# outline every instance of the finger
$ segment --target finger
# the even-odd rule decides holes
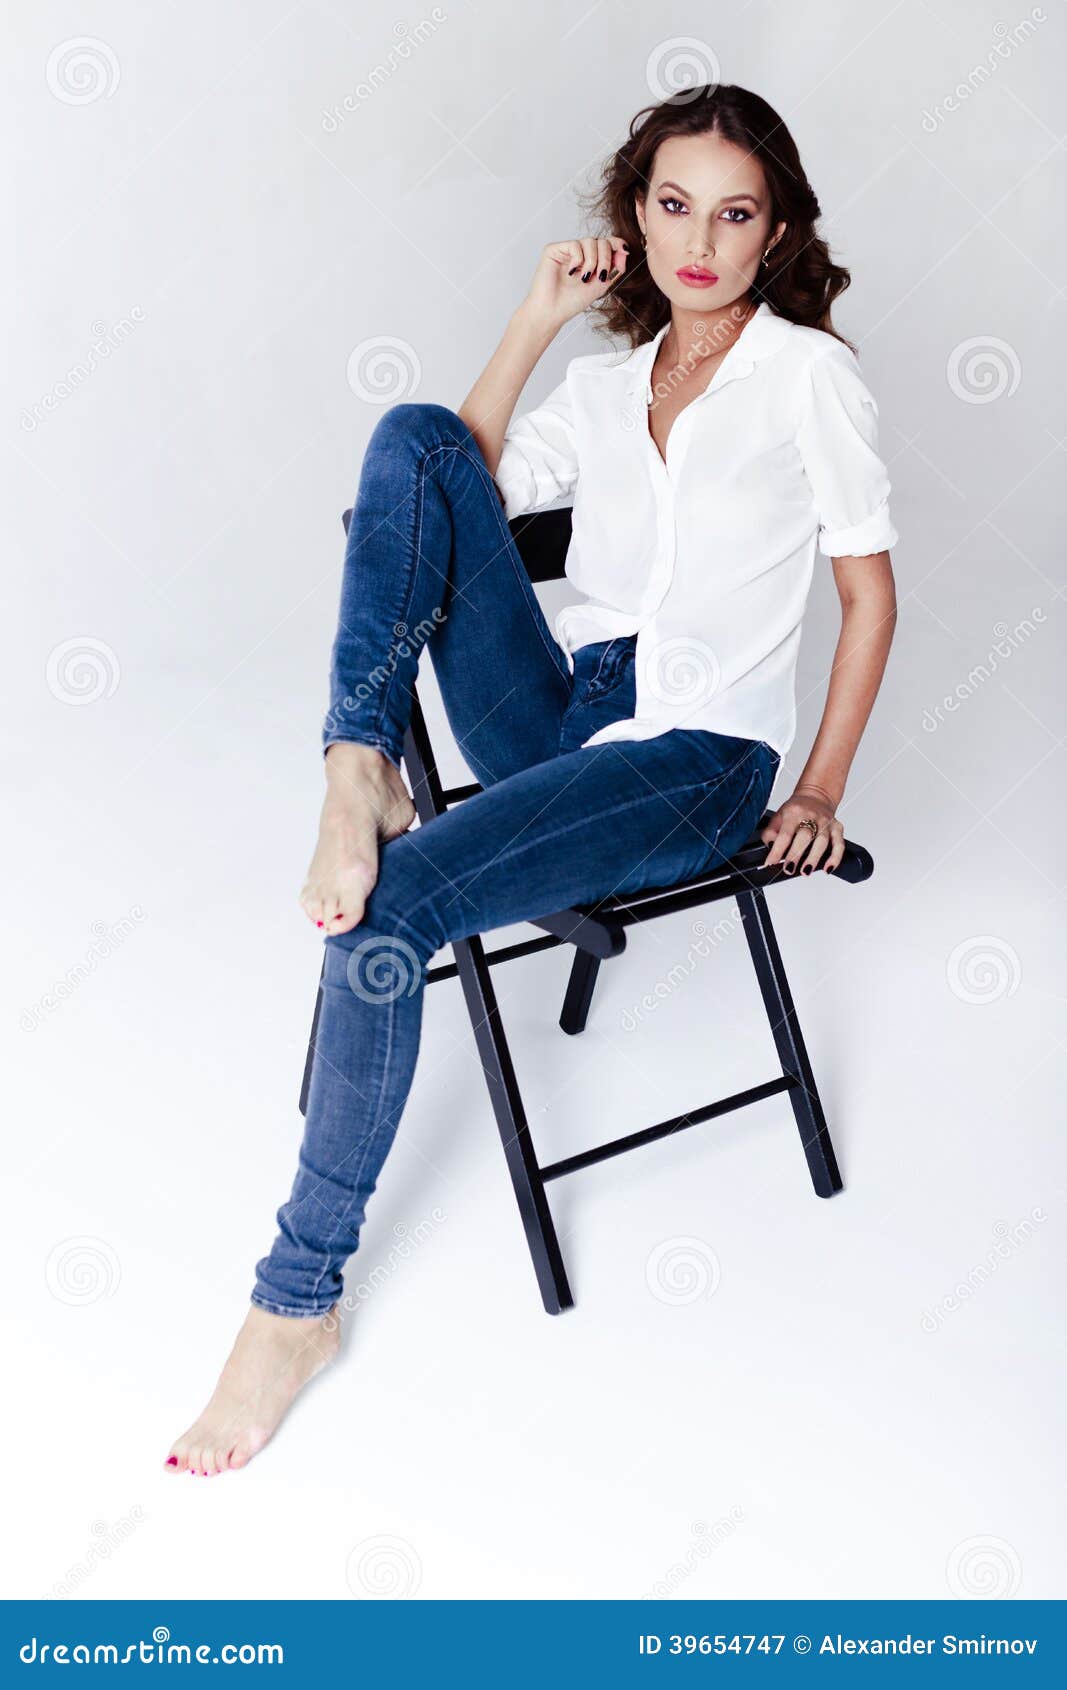
[[[803,853],[805,842],[809,837],[808,829],[800,830],[798,822],[790,821],[782,829],[785,840],[779,859],[785,873],[794,873],[799,859]]]
[[[597,241],[597,279],[602,284],[606,283],[612,267],[612,253],[610,237],[600,237]]]
[[[801,872],[807,875],[815,871],[826,854],[832,842],[829,832],[821,829],[808,848],[801,866]]]
[[[795,873],[801,864],[807,857],[814,842],[810,828],[798,822],[796,826],[791,844],[787,854],[785,864],[786,872]]]
[[[832,834],[832,840],[831,847],[824,864],[824,870],[831,872],[837,869],[843,859],[845,847],[845,839],[843,823],[836,820],[831,824]]]
[[[629,247],[627,242],[619,236],[612,235],[611,239],[612,245],[612,257],[613,267],[621,274],[625,273],[625,269],[629,258]]]
[[[566,250],[567,256],[564,267],[566,272],[569,276],[574,277],[584,268],[582,246],[580,240],[572,239],[558,244],[560,248]]]
[[[583,255],[580,279],[583,284],[588,284],[596,270],[596,240],[592,237],[582,237],[580,242]]]
[[[765,860],[765,866],[770,867],[780,866],[786,856],[793,839],[793,825],[783,819],[778,828],[774,842]]]

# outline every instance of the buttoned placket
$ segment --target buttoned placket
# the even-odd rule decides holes
[[[645,449],[653,458],[652,472],[657,508],[657,555],[641,605],[642,624],[639,630],[635,654],[636,714],[638,718],[646,714],[647,700],[642,682],[641,636],[666,598],[673,581],[677,550],[677,527],[675,515],[675,488],[679,484],[692,436],[694,424],[692,413],[730,381],[748,374],[754,367],[754,360],[740,352],[741,335],[731,347],[705,390],[683,408],[668,433],[665,460],[659,452],[649,426],[649,410],[653,401],[652,373],[659,346],[666,331],[666,325],[649,348],[644,386],[644,410],[642,421]]]

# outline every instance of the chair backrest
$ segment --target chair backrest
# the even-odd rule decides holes
[[[551,510],[532,513],[509,522],[508,526],[530,578],[533,583],[564,578],[566,556],[570,540],[572,512],[570,506]],[[342,514],[344,528],[347,535],[352,512],[351,507]]]

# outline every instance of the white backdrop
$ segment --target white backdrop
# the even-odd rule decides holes
[[[1061,1594],[1062,1084],[1063,260],[1058,13],[969,4],[570,5],[239,3],[138,6],[18,5],[6,113],[19,253],[9,308],[5,790],[8,1362],[9,1595],[150,1596],[908,1596]],[[774,893],[771,906],[847,1186],[831,1203],[813,1198],[787,1100],[781,1096],[549,1187],[578,1306],[556,1321],[543,1315],[457,985],[430,992],[417,1085],[348,1276],[382,1269],[336,1368],[319,1378],[251,1468],[209,1485],[167,1475],[162,1457],[208,1398],[289,1187],[302,1123],[295,1107],[321,951],[296,899],[313,845],[322,781],[319,737],[344,544],[340,521],[384,399],[461,403],[522,295],[542,244],[582,231],[573,205],[632,118],[688,64],[761,92],[790,124],[852,287],[834,312],[878,398],[897,528],[898,638],[840,813],[877,862],[871,882]],[[693,912],[641,929],[602,979],[587,1033],[570,1041],[556,1027],[568,958],[550,951],[495,975],[543,1162],[778,1073],[740,931],[732,920],[653,1013],[633,1007],[693,951]],[[800,770],[819,720],[839,609],[826,559],[805,625],[798,737],[775,800]],[[597,339],[580,318],[552,345],[523,397],[533,405]],[[361,397],[377,336],[400,348],[401,385]],[[696,1277],[668,1289],[653,1272],[665,1249],[690,1253]]]

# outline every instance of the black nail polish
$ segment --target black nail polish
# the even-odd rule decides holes
[[[583,283],[587,282],[590,278],[592,271],[590,271],[583,274],[581,279]]]
[[[812,864],[804,864],[802,872],[809,875],[812,871]]]
[[[577,264],[568,271],[568,275],[573,275],[579,269],[579,265]]]
[[[602,268],[599,273],[599,280],[603,282],[607,279],[607,272],[606,268]]]
[[[826,871],[831,873],[835,871],[835,865],[827,865]]]
[[[785,873],[792,873],[793,871],[794,865],[790,863],[786,863],[783,865]]]

